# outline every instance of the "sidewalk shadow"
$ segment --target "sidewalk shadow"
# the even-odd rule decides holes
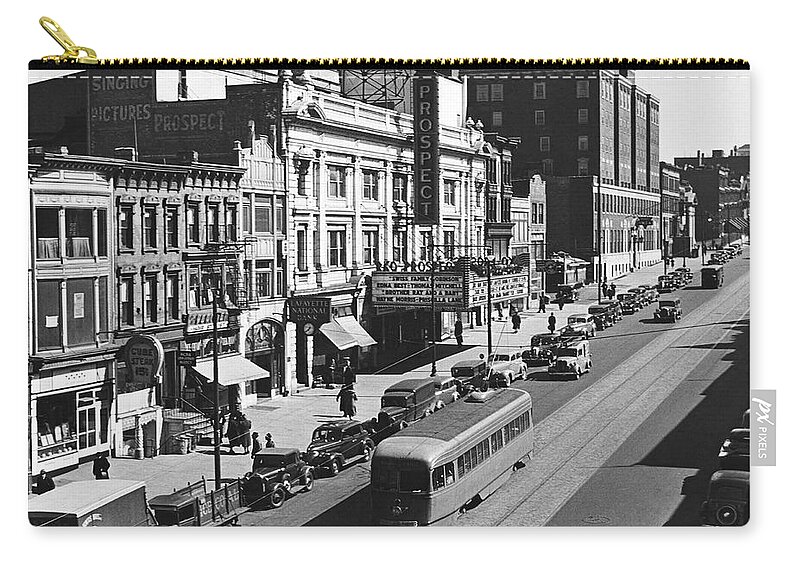
[[[431,362],[431,348],[429,347],[386,368],[371,373],[378,375],[391,375],[404,374],[412,371]],[[437,360],[441,360],[450,356],[472,349],[480,345],[471,345],[465,344],[460,346],[451,344],[437,344],[436,349],[436,354]]]

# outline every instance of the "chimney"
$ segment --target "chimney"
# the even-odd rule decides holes
[[[133,147],[116,147],[114,150],[114,157],[120,159],[130,161],[138,161],[138,155],[136,149]]]
[[[178,100],[188,100],[188,91],[187,70],[182,68],[179,72],[178,95]]]
[[[270,144],[277,153],[277,127],[275,124],[271,124],[273,125],[270,125],[270,141],[269,139]]]
[[[715,158],[720,158],[724,157],[724,152],[722,149],[718,149],[716,150],[712,150],[712,157]]]
[[[705,155],[706,154],[702,153],[700,154],[700,158],[698,166],[703,166],[705,161]]]

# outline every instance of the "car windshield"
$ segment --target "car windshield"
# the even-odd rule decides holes
[[[381,407],[407,407],[409,404],[408,400],[409,398],[408,396],[399,394],[389,395],[384,395],[381,399]]]
[[[497,354],[493,356],[493,361],[510,361],[510,355],[508,354]]]
[[[465,367],[461,368],[455,367],[450,370],[454,377],[472,377],[476,373],[476,369],[469,367]]]
[[[568,322],[569,324],[580,323],[586,323],[588,318],[580,316],[576,317],[572,316],[568,318]]]
[[[558,351],[558,356],[577,356],[578,352],[577,348],[571,347],[563,347],[565,348],[560,348]]]
[[[256,455],[253,465],[254,469],[260,469],[267,468],[269,469],[283,467],[286,463],[286,457],[282,455]]]
[[[621,293],[623,294],[618,294],[617,298],[620,300],[627,300],[632,298],[634,296],[628,293]]]
[[[551,344],[556,342],[556,337],[552,336],[535,336],[537,337],[532,337],[531,342],[531,346],[541,346],[547,344]]]
[[[659,306],[662,307],[674,307],[676,302],[668,300],[666,301],[660,301]]]
[[[341,438],[341,434],[340,430],[323,427],[315,429],[312,436],[312,441],[339,441]]]
[[[589,309],[589,313],[592,314],[596,314],[600,313],[605,312],[606,309],[602,307],[590,307]]]

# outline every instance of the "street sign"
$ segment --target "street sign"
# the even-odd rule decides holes
[[[196,354],[192,351],[178,351],[177,358],[178,364],[182,366],[192,367],[196,366],[196,362],[197,358]]]

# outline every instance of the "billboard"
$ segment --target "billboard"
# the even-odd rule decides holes
[[[413,80],[414,159],[414,217],[417,225],[429,226],[438,224],[439,212],[439,108],[438,77],[431,72],[419,71]]]

